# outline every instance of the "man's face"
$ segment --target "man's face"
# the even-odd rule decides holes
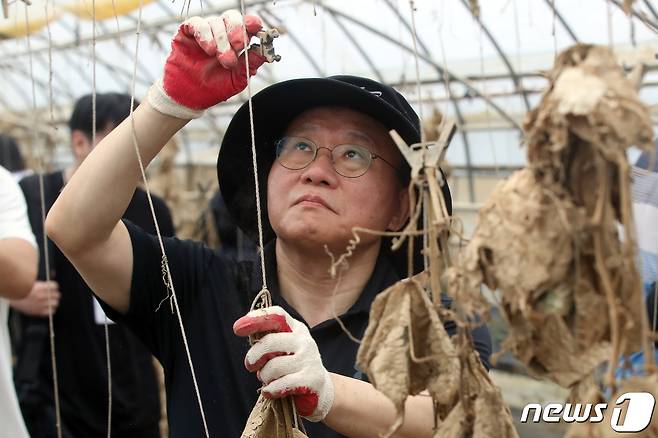
[[[270,221],[277,236],[287,242],[317,248],[326,243],[332,250],[342,250],[352,236],[352,228],[356,226],[382,231],[397,230],[404,224],[407,214],[407,189],[401,187],[395,170],[380,159],[374,159],[366,173],[356,178],[348,178],[340,175],[334,170],[330,153],[327,149],[319,149],[315,160],[302,170],[289,170],[275,161],[270,171],[268,179],[268,212]],[[285,135],[308,139],[319,147],[333,149],[336,145],[346,144],[362,146],[396,166],[400,166],[400,156],[385,127],[367,115],[346,108],[330,107],[321,107],[304,112],[289,125]],[[362,243],[377,241],[379,237],[362,235]]]

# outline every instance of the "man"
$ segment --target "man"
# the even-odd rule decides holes
[[[112,437],[159,437],[159,392],[151,355],[141,342],[124,327],[107,320],[98,302],[93,298],[85,281],[61,252],[50,245],[51,282],[45,282],[45,258],[41,260],[39,280],[34,285],[29,296],[12,302],[13,308],[25,314],[16,372],[16,383],[25,419],[32,436],[39,437],[55,436],[54,402],[52,391],[52,374],[47,323],[49,309],[54,309],[55,347],[64,437],[107,437],[108,377],[106,361],[105,324],[108,324],[112,380]],[[65,170],[44,175],[44,192],[46,209],[50,208],[59,194],[92,150],[92,95],[86,95],[76,102],[69,124],[74,163]],[[116,93],[96,95],[96,141],[100,141],[130,114],[130,96]],[[156,233],[145,192],[138,187],[122,211],[123,217],[150,233]],[[35,235],[42,236],[41,201],[38,176],[34,175],[20,181],[28,202],[28,211]],[[170,237],[174,234],[170,213],[164,201],[154,196],[154,205],[162,233]],[[97,204],[103,204],[103,199],[99,198]]]
[[[2,435],[20,438],[27,438],[28,434],[23,421],[12,382],[12,363],[10,343],[7,323],[8,313],[8,299],[21,298],[28,294],[36,276],[37,266],[37,255],[35,238],[30,229],[26,213],[25,201],[21,192],[10,173],[4,168],[0,166],[0,227],[0,423],[2,430]]]
[[[277,306],[246,315],[250,299],[261,289],[260,264],[254,266],[251,283],[234,276],[234,263],[197,243],[165,239],[165,249],[211,436],[239,437],[260,390],[267,397],[292,396],[310,437],[374,437],[385,431],[393,423],[394,409],[389,400],[370,385],[354,364],[358,345],[350,341],[332,316],[335,311],[355,336],[363,336],[370,306],[376,294],[401,278],[379,236],[363,235],[338,286],[328,273],[329,260],[324,244],[335,254],[343,253],[355,225],[380,230],[399,230],[408,219],[406,186],[400,175],[405,164],[387,133],[393,127],[410,143],[419,139],[419,120],[405,99],[391,88],[363,78],[339,77],[289,81],[277,84],[255,95],[253,103],[263,205],[267,285]],[[133,149],[131,123],[123,123],[94,151],[63,192],[47,218],[48,233],[85,276],[112,316],[126,323],[143,339],[165,367],[170,437],[204,437],[202,422],[176,315],[172,313],[160,270],[162,256],[157,241],[119,218],[140,175]],[[173,134],[210,107],[240,92],[246,85],[245,56],[252,76],[265,61],[253,48],[244,52],[243,31],[253,37],[262,25],[256,16],[243,16],[231,10],[218,17],[190,19],[181,25],[164,68],[164,77],[149,91],[149,98],[134,113],[134,125],[142,159],[148,164]],[[249,108],[243,105],[226,130],[217,164],[222,194],[238,226],[253,236],[256,230],[255,195],[251,174]],[[431,437],[434,420],[431,398],[417,395],[408,399],[405,420],[398,436]],[[487,329],[474,333],[476,344],[486,364],[490,346]],[[265,335],[251,348],[243,337],[252,334]]]

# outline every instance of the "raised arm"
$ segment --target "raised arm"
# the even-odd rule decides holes
[[[237,11],[228,11],[220,16],[207,18],[193,17],[182,24],[172,42],[172,48],[165,65],[163,77],[151,87],[147,101],[134,110],[134,121],[127,119],[101,141],[73,176],[50,211],[46,223],[46,232],[74,265],[95,293],[119,312],[125,313],[129,309],[131,280],[133,262],[131,242],[126,228],[120,220],[131,199],[140,176],[140,172],[133,142],[133,128],[144,166],[153,159],[171,137],[192,118],[201,116],[204,110],[240,92],[247,84],[244,55],[238,56],[244,47],[242,17]],[[245,16],[247,33],[253,36],[261,27],[261,21],[255,16]],[[254,74],[265,58],[249,50],[250,74]]]
[[[46,222],[47,233],[74,265],[94,291],[111,306],[120,312],[128,311],[130,283],[132,271],[132,251],[130,239],[126,229],[120,220],[132,197],[139,179],[140,173],[132,139],[131,120],[125,120],[98,145],[72,177],[51,209]],[[137,108],[134,115],[135,132],[145,166],[151,161],[173,134],[185,125],[187,121],[162,114],[152,108],[147,102]]]

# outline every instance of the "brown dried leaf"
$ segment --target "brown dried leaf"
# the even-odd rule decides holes
[[[575,312],[573,320],[573,335],[577,343],[577,348],[586,348],[592,345],[599,340],[606,338],[609,327],[608,309],[605,297],[594,289],[590,279],[595,276],[591,273],[580,277],[574,292]]]
[[[607,359],[614,363],[619,354],[639,350],[641,335],[640,281],[635,264],[632,215],[630,207],[630,176],[625,150],[632,145],[652,150],[652,125],[647,107],[640,101],[634,86],[626,77],[607,48],[579,44],[561,53],[549,75],[550,84],[538,107],[529,113],[525,122],[529,169],[518,172],[501,184],[481,211],[475,235],[463,253],[457,273],[448,272],[444,277],[454,298],[467,297],[467,310],[478,311],[477,294],[480,282],[502,292],[501,311],[511,327],[506,344],[537,376],[549,378],[568,388],[587,378],[598,364]],[[622,223],[626,238],[621,241],[617,224]]]
[[[426,293],[415,279],[410,279],[395,284],[378,295],[371,308],[369,323],[357,356],[357,362],[367,375],[374,386],[392,400],[398,412],[395,424],[388,433],[392,434],[401,425],[404,417],[404,406],[407,396],[418,394],[426,389],[435,394],[439,402],[449,405],[457,394],[459,363],[455,349]]]
[[[240,438],[306,438],[306,435],[294,426],[294,414],[289,399],[266,399],[261,395],[258,399],[248,419],[242,434]]]
[[[575,152],[574,146],[580,140],[592,146],[609,161],[616,163],[623,152],[632,145],[648,150],[652,149],[653,130],[648,108],[641,102],[633,84],[627,79],[610,51],[605,47],[577,44],[559,55],[549,76],[550,84],[543,96],[539,106],[528,113],[524,125],[528,147],[528,161],[533,167],[540,168],[551,182],[565,182],[565,172],[570,166],[571,155]]]
[[[530,371],[539,377],[546,377],[564,387],[570,387],[591,375],[597,366],[604,362],[609,356],[611,347],[609,342],[600,341],[584,348],[580,348],[577,341],[567,326],[563,318],[557,315],[548,315],[533,325],[541,328],[535,331],[535,342],[538,347],[533,350],[534,355],[527,364]]]
[[[468,421],[465,415],[461,402],[452,409],[443,422],[442,421],[433,434],[433,438],[457,438],[468,437],[467,433]]]
[[[582,231],[585,221],[564,192],[550,194],[536,179],[532,171],[527,169],[515,173],[497,187],[486,206],[482,208],[475,235],[462,254],[460,268],[449,272],[451,294],[457,298],[464,289],[464,284],[477,292],[481,280],[492,289],[499,288],[502,292],[501,310],[509,325],[509,335],[502,347],[511,349],[536,377],[547,377],[565,387],[570,387],[591,374],[596,367],[607,359],[610,352],[607,304],[603,295],[592,287],[594,272],[586,262],[576,270],[574,243]],[[578,287],[573,287],[577,270],[579,274]],[[463,277],[461,287],[455,279],[458,274]],[[581,339],[577,337],[582,333],[589,335]]]
[[[557,197],[549,197],[535,179],[533,173],[528,169],[516,172],[507,180],[500,183],[479,214],[479,222],[474,236],[463,252],[460,264],[466,276],[474,278],[476,283],[481,277],[490,289],[500,288],[505,294],[505,300],[511,311],[520,311],[527,316],[532,309],[527,306],[527,293],[531,291],[538,295],[555,289],[569,278],[573,253],[568,220],[576,216],[570,203]]]
[[[466,355],[461,377],[460,388],[460,399],[437,428],[433,436],[437,438],[487,438],[491,437],[504,438],[518,438],[509,409],[503,400],[499,389],[493,384],[484,368],[479,360],[476,352],[471,350]]]
[[[518,436],[512,420],[511,412],[503,400],[499,389],[493,385],[482,391],[478,396],[475,402],[475,409],[476,415],[473,433],[473,438],[486,438],[491,437],[510,438]]]

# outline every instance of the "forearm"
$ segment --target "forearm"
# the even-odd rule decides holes
[[[46,224],[47,231],[56,243],[68,253],[76,253],[107,239],[127,208],[141,175],[134,147],[132,132],[132,121],[129,117],[98,144],[76,172],[66,186],[49,212]],[[156,112],[145,101],[134,112],[135,133],[141,156],[145,167],[153,159],[171,137],[188,122]]]
[[[14,299],[20,299],[26,296],[29,292],[36,278],[37,270],[37,252],[33,246],[22,239],[10,238],[0,240],[0,296],[5,298]]]
[[[334,384],[334,404],[324,420],[325,424],[334,430],[347,437],[354,438],[379,436],[388,430],[393,423],[396,415],[393,403],[369,383],[332,373],[331,377]],[[416,396],[407,398],[404,423],[394,437],[431,437],[433,433],[433,410],[431,398],[424,396]]]

